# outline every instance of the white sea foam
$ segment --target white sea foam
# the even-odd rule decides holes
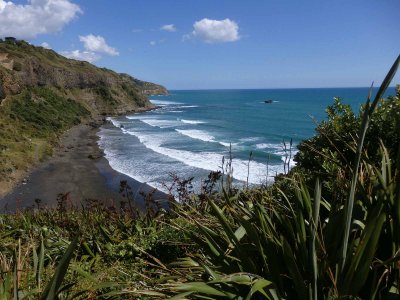
[[[151,100],[149,101],[155,105],[163,106],[172,105],[179,105],[184,103],[171,101],[160,100],[150,99]]]
[[[115,119],[111,117],[107,117],[106,120],[110,122],[116,127],[120,128],[121,124],[121,123],[116,120]]]
[[[198,124],[202,124],[206,123],[206,122],[198,120],[191,120],[181,119],[181,123],[182,122],[186,124],[191,124],[195,125]]]
[[[201,140],[207,142],[219,143],[221,145],[229,148],[231,144],[234,146],[238,144],[218,141],[215,140],[215,137],[206,132],[201,130],[191,129],[174,129],[181,134],[189,137],[195,139]]]
[[[240,141],[243,142],[254,142],[260,140],[260,137],[248,137],[246,138],[241,138]]]
[[[122,152],[118,147],[114,149],[115,140],[114,140],[108,136],[109,130],[102,128],[98,134],[100,138],[98,141],[99,147],[104,150],[105,157],[109,162],[110,166],[115,170],[132,178],[140,182],[145,183],[164,192],[168,192],[162,184],[164,174],[159,174],[158,172],[159,164],[153,165],[146,159],[132,159],[130,155]],[[123,133],[128,133],[126,130],[122,129]]]
[[[129,134],[135,135],[146,148],[163,155],[181,162],[189,166],[207,170],[218,170],[222,162],[223,155],[213,152],[193,152],[185,150],[179,150],[161,146],[166,137],[160,134],[156,135],[148,135],[138,132],[128,130]],[[265,181],[267,173],[267,166],[258,162],[250,161],[250,168],[249,183],[255,184],[259,184]],[[232,163],[233,169],[233,177],[238,180],[245,181],[247,180],[248,160],[233,159]],[[269,171],[271,175],[281,171],[281,166],[269,166]]]
[[[286,161],[284,160],[289,160],[289,156],[291,155],[291,157],[289,162],[289,166],[292,167],[296,165],[296,162],[294,162],[294,157],[298,151],[297,149],[293,149],[293,146],[290,155],[289,151],[285,152],[284,150],[279,151],[275,151],[274,154],[281,156],[281,160],[284,162]]]
[[[140,121],[145,123],[153,127],[165,128],[169,128],[179,126],[181,125],[181,123],[177,121],[160,119],[142,118],[144,119],[140,119]]]
[[[180,106],[180,108],[196,108],[200,106],[195,105],[183,105],[185,106]]]
[[[153,127],[166,128],[176,127],[184,125],[178,120],[172,120],[160,119],[156,117],[139,115],[130,115],[132,116],[127,116],[125,117],[131,120],[138,120],[149,125]]]
[[[280,151],[283,147],[283,145],[281,144],[264,143],[263,143],[260,143],[255,145],[256,149],[280,149]]]
[[[142,114],[137,114],[133,115],[125,116],[127,119],[134,120],[140,120],[148,118],[153,118],[151,117],[147,117]]]
[[[238,143],[234,143],[222,142],[220,140],[219,144],[222,144],[220,145],[230,148],[228,147],[232,146],[232,148],[238,145]]]
[[[184,111],[178,110],[171,110],[167,112],[176,113],[181,113]]]
[[[191,130],[187,129],[188,130],[175,129],[177,132],[181,134],[189,137],[195,139],[201,140],[207,142],[216,142],[214,139],[214,137],[206,132],[201,130],[197,130],[195,129]]]

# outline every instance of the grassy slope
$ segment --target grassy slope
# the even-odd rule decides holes
[[[80,123],[82,118],[88,117],[90,114],[88,110],[79,103],[72,100],[66,100],[48,89],[42,88],[29,88],[20,94],[13,97],[12,101],[6,101],[0,108],[0,177],[5,178],[19,170],[25,171],[27,167],[34,163],[41,161],[44,157],[52,153],[52,147],[61,133],[72,126]]]

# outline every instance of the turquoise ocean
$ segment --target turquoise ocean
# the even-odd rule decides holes
[[[114,125],[103,126],[98,133],[100,138],[98,142],[112,168],[137,180],[163,190],[172,183],[172,173],[181,178],[193,178],[194,187],[198,187],[211,171],[221,170],[223,157],[226,162],[231,152],[232,157],[233,175],[239,185],[244,183],[248,180],[250,184],[260,184],[273,180],[273,176],[284,171],[284,161],[289,159],[289,151],[284,152],[283,140],[288,144],[291,138],[293,142],[292,157],[297,151],[296,146],[300,141],[314,136],[316,124],[326,118],[325,108],[333,103],[333,97],[340,97],[343,103],[350,104],[357,113],[360,105],[365,103],[369,88],[322,88],[320,89],[271,89],[249,90],[203,90],[171,91],[169,96],[151,96],[150,101],[161,108],[148,112],[109,118],[110,123]],[[388,95],[395,94],[394,88],[389,88]],[[265,103],[264,100],[272,100],[272,103]],[[295,164],[291,160],[290,167]],[[252,154],[249,164],[250,153]]]

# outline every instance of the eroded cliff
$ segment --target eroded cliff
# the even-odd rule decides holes
[[[61,96],[79,102],[89,110],[93,116],[111,114],[119,114],[143,109],[147,109],[152,107],[146,96],[150,94],[166,94],[167,90],[162,86],[142,81],[125,74],[120,74],[104,68],[99,68],[87,62],[68,59],[51,50],[33,46],[23,41],[14,43],[0,42],[0,56],[4,57],[0,64],[0,98],[19,94],[24,90],[31,87],[40,87],[50,89]]]

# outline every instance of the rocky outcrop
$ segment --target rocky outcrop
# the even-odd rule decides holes
[[[168,95],[168,90],[164,87],[163,86],[148,82],[142,81],[138,79],[134,78],[131,77],[135,84],[140,87],[140,91],[141,90],[143,94],[148,95]],[[130,76],[126,74],[122,74],[125,76]]]
[[[78,101],[88,108],[94,117],[109,114],[122,114],[126,112],[152,108],[153,106],[148,100],[146,95],[153,94],[167,94],[167,90],[162,86],[147,82],[141,81],[126,74],[120,74],[104,68],[99,68],[87,62],[68,59],[51,50],[33,46],[23,41],[14,44],[4,42],[0,44],[0,51],[4,59],[13,60],[13,70],[8,70],[0,65],[0,81],[2,85],[0,92],[5,96],[17,94],[29,87],[38,86],[51,89],[66,98]]]
[[[14,64],[14,60],[8,58],[8,53],[0,53],[0,66],[1,66],[9,70],[13,70]]]

